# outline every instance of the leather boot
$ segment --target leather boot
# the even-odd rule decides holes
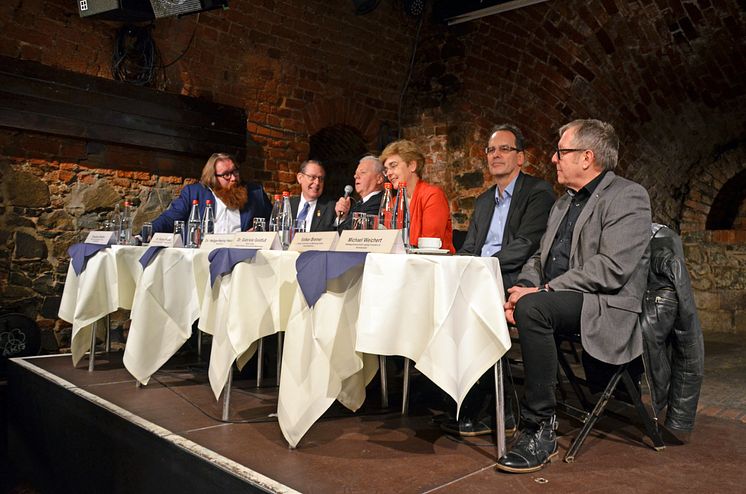
[[[527,473],[539,470],[554,457],[558,454],[556,435],[556,419],[553,415],[549,420],[543,422],[537,427],[527,427],[522,430],[517,440],[510,450],[498,461],[495,469],[513,473]]]

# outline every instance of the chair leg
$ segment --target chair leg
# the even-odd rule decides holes
[[[598,401],[591,412],[577,436],[572,442],[564,458],[565,462],[570,463],[574,462],[576,456],[581,446],[599,418],[606,408],[611,397],[623,373],[626,373],[627,365],[625,364],[620,366],[613,375]]]
[[[583,408],[587,411],[593,408],[592,404],[588,399],[576,379],[578,379],[564,355],[558,349],[558,361],[570,384],[574,392],[578,398]]]
[[[628,394],[631,398],[634,404],[639,416],[642,421],[647,433],[653,444],[653,448],[657,451],[664,450],[665,446],[656,423],[651,418],[643,403],[640,395],[629,373],[625,371],[622,376],[622,379]]]

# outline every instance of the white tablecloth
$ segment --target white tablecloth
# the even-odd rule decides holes
[[[377,357],[361,354],[355,350],[355,334],[360,304],[360,291],[363,267],[359,266],[327,284],[327,291],[319,299],[313,308],[309,308],[304,298],[299,295],[301,303],[296,310],[292,310],[286,329],[278,404],[278,420],[282,432],[291,447],[295,447],[306,432],[336,400],[355,412],[365,400],[365,386],[375,374],[378,368]]]
[[[209,372],[209,379],[214,395],[218,399],[228,378],[231,365],[237,360],[240,367],[253,356],[257,340],[286,328],[291,312],[300,310],[299,292],[296,280],[295,262],[298,256],[297,252],[269,251],[258,251],[254,260],[237,263],[232,273],[219,278],[214,286],[205,291],[202,306],[199,325],[200,329],[213,335]]]
[[[142,268],[138,261],[145,249],[141,247],[112,246],[93,255],[88,261],[85,269],[80,275],[76,274],[71,265],[69,267],[58,314],[60,318],[72,324],[71,351],[75,366],[90,348],[92,325],[96,321],[120,308],[131,309],[136,286],[142,272]]]
[[[504,293],[498,259],[466,256],[432,256],[368,254],[366,262],[360,297],[360,312],[358,317],[356,351],[381,355],[403,355],[414,361],[416,367],[456,401],[458,409],[470,388],[511,346],[503,309]]]
[[[453,397],[459,407],[469,389],[511,346],[502,306],[504,299],[498,260],[491,258],[368,254],[364,268],[354,268],[338,279],[330,281],[325,292],[313,308],[309,308],[295,279],[294,265],[297,254],[290,252],[260,253],[254,262],[244,262],[237,265],[231,278],[222,280],[231,286],[222,303],[227,306],[226,329],[222,335],[216,323],[210,377],[216,399],[225,384],[231,363],[262,336],[284,329],[285,334],[278,408],[278,420],[284,437],[293,448],[336,399],[352,411],[358,410],[365,398],[365,386],[379,369],[376,355],[404,355],[415,362],[417,368]],[[211,298],[203,306],[203,314],[221,299],[222,288],[216,285]]]
[[[165,248],[157,255],[144,270],[137,285],[133,299],[131,315],[131,324],[123,358],[123,362],[128,371],[141,383],[147,384],[151,376],[185,343],[192,333],[192,325],[200,315],[200,305],[209,282],[209,274],[208,251],[182,248]]]
[[[281,330],[286,330],[278,407],[279,424],[287,441],[293,447],[336,399],[353,411],[361,406],[365,398],[365,387],[378,369],[376,355],[403,355],[414,361],[419,370],[455,399],[459,407],[469,389],[511,346],[502,306],[504,298],[499,266],[495,258],[369,254],[363,267],[354,268],[328,284],[328,291],[309,309],[295,277],[296,252],[259,251],[254,260],[238,263],[232,274],[221,277],[212,288],[209,283],[208,251],[185,249],[163,249],[143,272],[138,260],[145,248],[113,247],[93,256],[80,277],[69,271],[59,316],[73,323],[73,360],[77,363],[90,344],[90,324],[120,307],[132,309],[132,321],[124,357],[125,367],[143,384],[181,347],[191,334],[192,323],[200,316],[200,329],[214,336],[209,370],[211,387],[218,398],[234,361],[245,362],[253,352],[253,344],[262,337]]]

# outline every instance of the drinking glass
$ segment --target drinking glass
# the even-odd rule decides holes
[[[378,230],[379,228],[379,218],[377,214],[367,214],[367,229]]]
[[[306,230],[306,222],[305,218],[300,220],[295,220],[294,225],[294,233],[304,233]]]
[[[265,218],[254,218],[253,221],[253,225],[252,227],[254,232],[265,232],[266,230],[266,222]]]
[[[180,220],[176,220],[178,221],[174,221],[174,229],[172,233],[181,235],[183,245],[186,245],[186,241],[185,237],[186,233],[185,222]]]
[[[366,229],[367,225],[367,214],[359,212],[352,213],[352,230],[362,230]]]
[[[153,233],[153,226],[151,222],[144,222],[141,229],[142,243],[144,245],[148,245],[152,239]]]

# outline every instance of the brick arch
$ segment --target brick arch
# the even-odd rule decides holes
[[[710,161],[705,162],[699,165],[698,169],[692,170],[688,193],[684,201],[681,217],[680,229],[682,234],[697,232],[706,230],[707,220],[717,196],[727,182],[746,170],[746,144],[741,144],[735,149],[726,152]]]
[[[326,128],[342,125],[351,127],[359,131],[370,151],[376,151],[378,146],[379,130],[382,120],[373,109],[363,105],[359,102],[348,98],[327,98],[325,99],[318,99],[312,104],[305,107],[303,113],[304,118],[309,135],[316,134]]]

